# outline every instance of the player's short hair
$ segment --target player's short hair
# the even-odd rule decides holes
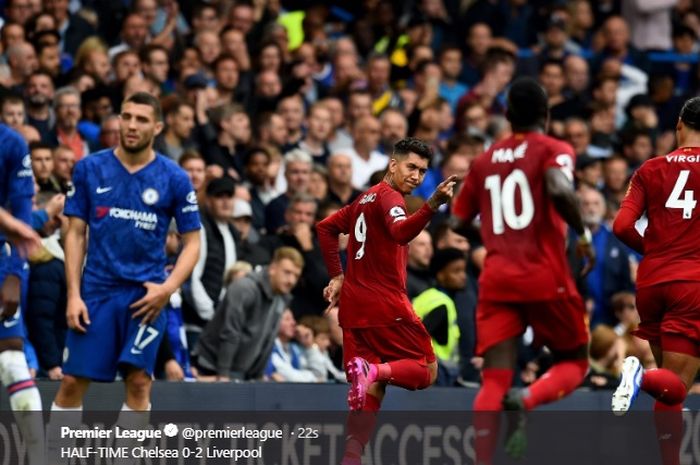
[[[536,80],[529,77],[520,77],[515,80],[508,93],[506,117],[514,129],[525,129],[539,126],[543,128],[548,116],[548,98],[545,91]]]
[[[700,97],[693,97],[685,102],[681,110],[680,114],[680,118],[683,123],[687,126],[696,131],[700,131]]]
[[[395,142],[392,153],[392,157],[397,158],[405,157],[411,153],[414,153],[420,157],[429,161],[433,158],[433,153],[432,148],[425,142],[417,138],[412,137],[408,137]]]
[[[159,100],[154,96],[146,92],[137,92],[124,99],[122,107],[124,103],[132,103],[151,106],[152,107],[155,119],[158,122],[162,121],[163,115],[161,106]]]
[[[32,151],[45,149],[46,150],[52,151],[52,149],[51,145],[41,141],[33,141],[28,144],[28,147],[31,155]]]
[[[305,263],[303,257],[299,251],[291,247],[284,246],[279,248],[275,250],[271,263],[278,263],[285,259],[290,261],[296,266],[301,269],[303,269]]]

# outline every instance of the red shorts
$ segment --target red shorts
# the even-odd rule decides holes
[[[638,337],[647,340],[652,344],[659,346],[664,350],[679,351],[671,347],[664,347],[664,336],[678,335],[690,341],[695,348],[694,350],[679,350],[683,352],[696,357],[700,356],[700,282],[690,281],[674,281],[638,289],[636,299],[637,307],[641,321],[639,327],[634,334]]]
[[[479,301],[477,307],[476,325],[477,331],[477,342],[476,353],[482,355],[492,346],[522,334],[528,326],[532,327],[534,332],[536,345],[545,345],[555,351],[563,351],[572,350],[588,343],[589,339],[585,307],[580,296],[576,295],[567,298],[555,300],[519,303],[488,301]]]
[[[432,346],[431,338],[421,321],[410,321],[401,324],[389,326],[360,328],[343,328],[343,349],[344,367],[354,357],[359,356],[371,363],[383,363],[406,359],[418,360],[429,364],[436,360]]]

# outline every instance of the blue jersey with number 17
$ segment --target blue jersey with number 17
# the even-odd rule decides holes
[[[186,173],[172,161],[161,155],[157,154],[155,159],[135,173],[129,173],[116,156],[113,149],[107,149],[81,159],[74,167],[73,178],[74,188],[68,193],[65,208],[65,215],[81,218],[89,227],[86,265],[83,272],[83,290],[129,284],[140,285],[147,281],[162,283],[165,279],[166,256],[164,248],[170,221],[174,217],[180,233],[198,230],[200,226],[197,198]]]

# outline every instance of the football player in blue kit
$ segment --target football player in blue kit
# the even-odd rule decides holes
[[[82,409],[83,397],[91,381],[112,382],[119,371],[125,381],[126,399],[121,411],[150,411],[150,392],[156,355],[166,328],[166,316],[161,310],[175,291],[190,274],[198,258],[200,221],[196,195],[185,172],[173,162],[153,150],[153,139],[163,128],[161,108],[157,99],[148,93],[138,92],[124,99],[120,116],[120,139],[117,147],[92,154],[80,160],[74,167],[73,188],[67,195],[65,213],[69,218],[69,227],[65,240],[65,261],[67,285],[67,318],[69,328],[64,355],[63,379],[52,406],[53,411]],[[169,223],[174,218],[183,241],[183,250],[167,280],[164,272],[166,263],[165,244]]]
[[[6,228],[7,236],[0,233],[0,380],[7,390],[11,406],[28,447],[29,464],[40,464],[43,459],[43,445],[44,437],[41,419],[37,414],[32,415],[24,412],[42,411],[42,404],[39,392],[29,371],[24,352],[24,327],[20,305],[21,282],[28,272],[28,266],[21,250],[16,247],[10,247],[7,254],[8,237],[11,243],[16,233],[15,229],[21,225],[15,223],[14,227]],[[33,175],[28,147],[21,135],[3,124],[0,124],[0,206],[8,208],[14,219],[31,225],[32,199],[34,192]],[[12,219],[6,218],[9,222],[12,227]],[[25,234],[31,234],[23,227]]]

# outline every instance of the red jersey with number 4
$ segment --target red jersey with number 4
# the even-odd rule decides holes
[[[480,300],[514,302],[551,300],[575,295],[577,291],[569,268],[565,250],[566,224],[556,211],[546,191],[545,172],[550,168],[560,168],[573,180],[574,153],[570,145],[539,133],[531,132],[514,135],[496,144],[476,159],[453,206],[453,214],[468,222],[480,213],[482,240],[488,253],[480,279]]]
[[[330,276],[334,277],[342,273],[338,252],[338,233],[349,234],[347,253],[347,267],[340,297],[339,321],[342,328],[353,328],[386,326],[407,321],[419,321],[407,296],[406,287],[408,243],[427,225],[434,213],[427,204],[411,216],[407,216],[404,197],[385,182],[381,182],[370,189],[352,203],[319,223],[316,228],[324,258]]]
[[[643,237],[644,256],[639,267],[637,279],[637,287],[643,287],[671,281],[700,281],[700,243],[697,238],[700,227],[700,210],[696,208],[700,194],[700,148],[686,148],[676,150],[665,156],[648,160],[638,169],[633,177],[627,194],[622,204],[620,213],[628,213],[639,219],[646,211],[648,224]]]

